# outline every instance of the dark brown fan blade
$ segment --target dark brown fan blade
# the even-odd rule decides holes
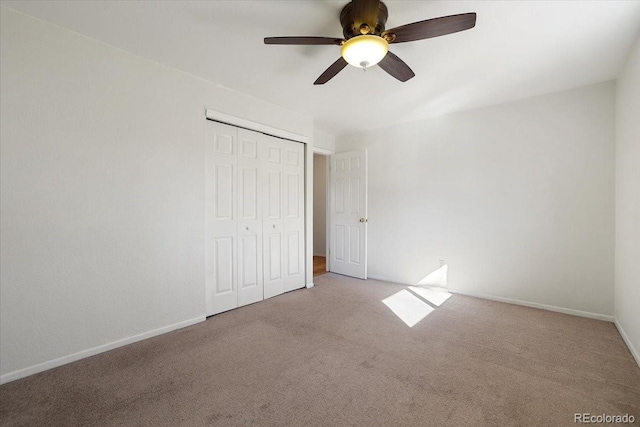
[[[324,84],[334,77],[336,75],[349,64],[341,57],[333,63],[329,68],[322,73],[314,83],[314,85],[319,85]]]
[[[474,27],[476,22],[476,13],[468,13],[441,17],[404,25],[385,31],[382,35],[395,35],[395,39],[390,40],[390,43],[396,43],[407,42],[431,38],[449,34],[469,29]]]
[[[370,26],[372,33],[376,25],[378,18],[380,0],[352,0],[354,19],[354,28],[359,29],[362,24],[366,24]]]
[[[387,52],[386,56],[381,60],[378,64],[382,69],[395,78],[402,82],[405,82],[415,76],[415,74],[405,62],[391,52]]]
[[[282,37],[268,37],[264,38],[264,44],[283,45],[340,45],[343,40],[338,38],[324,37],[302,36],[294,36],[292,37],[286,36]]]

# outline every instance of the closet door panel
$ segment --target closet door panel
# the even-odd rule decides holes
[[[263,279],[262,275],[263,261],[262,197],[262,191],[261,187],[262,175],[260,160],[263,134],[242,129],[238,129],[238,229],[238,306],[254,303],[263,299]]]
[[[283,170],[285,179],[283,204],[284,216],[285,251],[284,284],[285,292],[305,287],[304,260],[305,251],[304,244],[304,144],[288,141],[283,141]]]
[[[283,217],[283,153],[282,140],[268,136],[264,136],[263,147],[265,151],[265,156],[262,165],[262,171],[265,177],[263,181],[263,232],[264,243],[263,247],[264,299],[284,293],[284,262],[283,258],[284,252]]]
[[[214,297],[221,297],[233,292],[234,272],[234,256],[235,244],[233,237],[219,237],[214,239],[213,244],[213,255],[212,257],[215,288],[214,291]]]
[[[274,232],[267,230],[264,236],[265,241],[264,250],[264,270],[265,292],[265,299],[284,292],[282,268],[283,264],[282,255],[283,251],[282,238],[282,233],[276,231]]]
[[[206,228],[206,315],[213,315],[237,307],[237,249],[238,245],[237,234],[237,208],[236,204],[237,170],[236,144],[237,140],[237,130],[233,127],[213,122],[207,122],[206,151]]]

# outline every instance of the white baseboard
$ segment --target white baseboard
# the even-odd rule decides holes
[[[628,348],[635,360],[639,367],[640,367],[640,354],[638,351],[633,345],[631,341],[628,337],[626,333],[620,324],[617,318],[616,318],[614,322],[616,327]]]
[[[314,283],[312,282],[306,284],[306,288],[310,288],[314,287]]]
[[[614,322],[614,317],[610,315],[595,313],[572,309],[561,307],[538,303],[519,300],[475,293],[470,292],[447,289],[449,292],[462,295],[489,300],[534,308],[540,309],[588,318],[606,321],[610,322]]]
[[[22,369],[4,374],[0,376],[0,384],[2,384],[19,379],[76,361],[82,359],[149,338],[189,326],[204,321],[206,317],[202,316],[167,326],[112,342],[88,349]]]
[[[453,293],[478,298],[528,307],[541,309],[588,318],[612,322],[615,320],[614,316],[577,310],[561,307],[526,301],[495,296],[477,293],[462,291],[446,288],[446,290]],[[406,283],[393,279],[370,275],[369,278],[377,280],[390,282],[413,286],[419,286],[414,283]]]
[[[410,286],[415,286],[415,284],[413,283],[409,283],[399,280],[391,278],[380,276],[367,274],[367,279],[371,279],[381,281],[399,284]]]

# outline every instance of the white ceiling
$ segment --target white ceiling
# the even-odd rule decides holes
[[[284,107],[313,117],[318,129],[336,136],[476,107],[494,104],[608,80],[616,77],[640,29],[640,1],[386,1],[389,11],[388,28],[439,16],[470,12],[477,12],[477,23],[474,29],[438,38],[390,46],[391,50],[409,64],[417,76],[405,83],[400,83],[375,66],[366,72],[349,66],[324,86],[313,86],[313,81],[340,55],[338,46],[267,46],[262,43],[265,36],[300,35],[342,37],[338,14],[347,1],[3,1],[2,5],[56,24],[138,55]]]

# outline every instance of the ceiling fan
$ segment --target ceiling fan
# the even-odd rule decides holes
[[[385,26],[388,16],[388,10],[385,4],[379,0],[353,0],[342,9],[340,16],[340,22],[343,28],[344,39],[329,37],[303,36],[266,37],[263,43],[277,45],[341,45],[341,57],[319,76],[314,85],[325,84],[349,64],[361,68],[366,69],[377,64],[390,75],[404,83],[416,75],[405,62],[388,50],[389,44],[408,42],[441,36],[473,28],[476,21],[476,13],[469,13],[446,16],[412,23],[385,30]]]

